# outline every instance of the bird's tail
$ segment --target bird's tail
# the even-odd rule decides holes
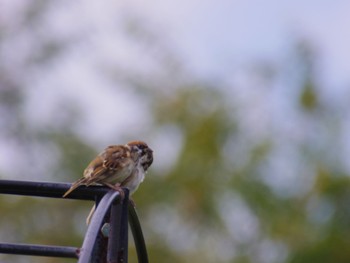
[[[72,185],[67,192],[64,193],[63,198],[67,196],[78,187],[83,184],[84,184],[85,179],[86,180],[84,177],[80,179],[73,183]]]

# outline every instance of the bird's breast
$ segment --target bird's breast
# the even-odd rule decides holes
[[[138,165],[134,170],[131,175],[131,176],[126,179],[122,184],[123,187],[127,187],[129,190],[130,191],[130,195],[134,193],[138,188],[141,182],[142,183],[143,181],[145,176],[145,172],[141,165]]]

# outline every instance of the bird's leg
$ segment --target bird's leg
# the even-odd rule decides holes
[[[103,183],[107,186],[115,190],[116,192],[117,190],[120,194],[122,202],[123,201],[125,196],[125,194],[122,188],[121,188],[119,183],[115,184],[115,185],[108,183]]]

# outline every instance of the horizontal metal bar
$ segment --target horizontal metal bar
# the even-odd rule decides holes
[[[40,182],[22,181],[4,180],[0,180],[0,194],[8,194],[19,195],[34,196],[47,197],[58,198],[62,198],[63,194],[70,188],[71,184],[69,183],[60,183]],[[87,187],[85,186],[81,186],[76,189],[70,194],[65,198],[69,199],[94,200],[96,196],[102,196],[106,194],[110,189],[110,188],[102,186],[91,186]]]
[[[7,254],[25,255],[38,256],[56,257],[69,258],[79,258],[80,249],[75,247],[55,246],[34,245],[30,244],[20,244],[4,243],[0,243],[0,253]]]

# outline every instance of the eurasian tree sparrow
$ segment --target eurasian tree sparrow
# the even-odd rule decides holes
[[[120,187],[125,187],[129,189],[130,195],[136,191],[140,183],[144,180],[145,174],[147,170],[153,162],[153,152],[144,141],[132,141],[124,145],[115,145],[109,146],[94,159],[90,163],[84,171],[82,178],[73,183],[69,190],[62,196],[65,197],[81,185],[91,186],[92,185],[105,185],[120,192],[122,196],[124,194]]]

